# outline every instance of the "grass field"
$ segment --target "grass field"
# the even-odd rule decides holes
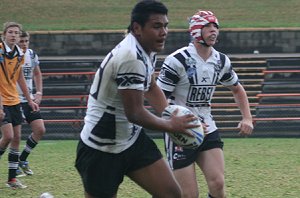
[[[229,198],[292,198],[299,197],[300,193],[300,139],[271,139],[267,138],[259,139],[254,138],[236,139],[225,138],[225,142],[226,180],[226,190]],[[16,21],[23,24],[25,29],[30,31],[45,30],[105,30],[125,29],[129,22],[129,14],[132,7],[138,0],[62,0],[53,0],[49,1],[41,0],[28,0],[24,2],[16,0],[1,0],[0,4],[1,10],[0,14],[1,24],[7,21]],[[300,0],[254,0],[250,1],[242,0],[162,0],[169,8],[170,29],[177,29],[187,28],[186,18],[190,16],[198,9],[208,9],[213,11],[217,14],[222,28],[273,27],[300,27],[299,19],[300,13]],[[7,177],[7,152],[0,161],[0,198],[36,198],[43,192],[50,192],[57,198],[78,198],[83,197],[81,181],[74,167],[76,141],[42,141],[30,157],[31,166],[36,175],[22,178],[21,181],[29,187],[23,190],[9,190],[5,185]],[[120,198],[146,198],[150,196],[134,183],[125,178],[124,182],[121,186],[118,194]],[[201,197],[205,197],[207,191],[202,174],[198,172]],[[161,149],[162,149],[162,140],[156,140]]]
[[[225,156],[226,168],[225,172],[226,176],[226,190],[229,198],[292,198],[299,197],[300,193],[300,139],[273,139],[269,138],[259,139],[253,138],[233,139],[225,138]],[[27,189],[19,190],[11,190],[5,186],[7,174],[7,152],[2,158],[0,162],[0,198],[36,198],[43,192],[50,192],[57,198],[78,198],[83,197],[81,181],[74,167],[75,151],[77,141],[42,141],[30,157],[31,166],[36,175],[20,178],[23,183],[29,186]],[[146,198],[150,196],[130,180],[129,181],[126,177],[119,190],[118,197],[123,198]],[[202,175],[198,171],[201,193],[201,197],[205,197],[207,190]],[[156,141],[162,150],[162,140],[156,140]]]
[[[49,1],[41,0],[27,0],[26,3],[15,0],[1,0],[0,24],[6,21],[16,21],[23,24],[25,29],[30,31],[37,30],[92,30],[115,29],[126,29],[129,23],[130,11],[137,0],[84,0],[53,0]],[[299,19],[300,13],[300,0],[252,0],[250,1],[242,0],[162,0],[169,8],[170,29],[187,29],[187,19],[199,9],[212,10],[218,16],[221,27],[225,28],[264,27],[300,27]]]

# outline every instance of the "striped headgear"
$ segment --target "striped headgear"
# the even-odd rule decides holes
[[[189,21],[189,31],[192,38],[201,43],[204,43],[205,45],[205,41],[203,40],[201,31],[204,26],[210,23],[215,23],[219,29],[219,25],[218,20],[212,11],[199,11],[191,17]]]

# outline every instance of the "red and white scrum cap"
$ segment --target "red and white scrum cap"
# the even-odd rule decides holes
[[[209,11],[199,11],[191,17],[189,23],[189,31],[191,36],[197,41],[201,43],[204,43],[204,41],[201,34],[202,28],[206,25],[210,23],[214,23],[219,27],[218,19],[216,17],[213,12]]]

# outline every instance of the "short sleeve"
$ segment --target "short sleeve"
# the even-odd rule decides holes
[[[222,74],[223,74],[220,80],[220,83],[225,86],[229,86],[234,85],[238,83],[238,77],[235,71],[233,70],[230,59],[226,56],[225,63]]]
[[[117,83],[118,89],[129,89],[144,90],[144,85],[146,74],[146,70],[144,65],[142,61],[138,60],[133,60],[122,63],[120,66],[119,64],[116,75],[116,79],[115,79]]]
[[[158,86],[162,89],[166,91],[173,92],[173,89],[174,91],[176,85],[180,79],[180,71],[179,65],[180,63],[172,56],[170,56],[166,58],[161,68],[157,81]]]

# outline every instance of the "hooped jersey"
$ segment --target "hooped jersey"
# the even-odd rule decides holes
[[[24,62],[23,53],[19,47],[17,45],[12,51],[4,42],[0,42],[0,77],[1,81],[0,86],[0,92],[2,97],[2,101],[3,105],[12,106],[20,103],[18,90],[17,89],[17,82],[19,78],[21,70],[21,66]]]
[[[154,72],[155,54],[150,56],[146,53],[132,34],[128,34],[104,59],[96,73],[90,91],[88,102],[88,106],[83,129],[81,132],[81,138],[85,144],[95,149],[106,152],[113,153],[120,153],[132,145],[136,140],[139,135],[141,128],[140,126],[130,123],[125,115],[123,104],[118,90],[130,89],[135,90],[146,91],[150,89],[151,77]]]
[[[211,101],[216,87],[219,83],[225,86],[236,85],[238,82],[238,77],[232,68],[229,58],[225,55],[218,52],[214,49],[212,49],[212,54],[206,62],[199,56],[194,45],[190,42],[189,46],[181,48],[170,55],[166,58],[161,69],[157,82],[161,89],[172,93],[170,97],[171,103],[174,104],[185,106],[191,110],[194,114],[198,116],[201,121],[209,125],[208,129],[208,133],[215,131],[217,128],[211,112]]]
[[[33,98],[33,72],[36,66],[39,66],[39,62],[38,55],[31,49],[27,49],[25,53],[24,54],[24,63],[22,66],[23,71],[26,82],[31,98]],[[27,102],[27,100],[19,86],[17,86],[21,103]]]

